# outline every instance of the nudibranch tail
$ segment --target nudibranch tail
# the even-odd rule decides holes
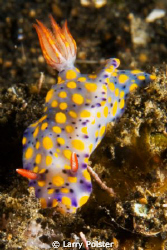
[[[50,16],[51,22],[53,30],[53,33],[42,24],[43,23],[37,20],[38,24],[34,24],[34,26],[37,32],[43,54],[48,64],[52,67],[60,72],[61,71],[67,68],[71,68],[73,65],[76,58],[76,53],[77,49],[76,44],[69,31],[67,26],[67,22],[66,21],[63,27],[64,28],[60,28],[51,15]]]
[[[37,174],[32,171],[24,169],[16,169],[17,173],[18,173],[24,177],[25,177],[29,179],[36,180],[38,176]]]

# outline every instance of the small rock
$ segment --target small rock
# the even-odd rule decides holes
[[[42,55],[41,54],[38,58],[38,62],[42,64],[45,62],[45,61]]]
[[[132,41],[135,47],[143,46],[146,47],[148,42],[149,42],[149,37],[150,35],[148,31],[147,23],[142,19],[138,17],[135,17],[132,13],[129,15],[130,23],[131,33]]]
[[[92,6],[96,8],[100,8],[106,5],[107,4],[107,0],[92,0],[94,1],[90,0],[80,0],[81,5],[85,7],[91,7]]]
[[[32,18],[34,18],[36,15],[36,11],[33,9],[32,8],[29,12],[29,16]]]
[[[54,4],[52,4],[52,11],[56,17],[62,17],[63,15],[62,11],[58,5]]]
[[[150,13],[146,18],[146,22],[151,23],[149,22],[153,22],[157,19],[163,18],[164,17],[166,13],[165,10],[161,9],[153,9]]]

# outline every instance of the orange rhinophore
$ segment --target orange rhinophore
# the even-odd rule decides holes
[[[71,35],[68,29],[67,25],[67,21],[66,20],[62,28],[60,28],[56,22],[50,14],[50,16],[53,32],[53,33],[42,24],[43,23],[37,20],[38,25],[34,23],[34,26],[37,32],[42,50],[44,56],[48,64],[52,67],[60,72],[61,71],[65,69],[69,68],[73,65],[76,58],[76,53],[77,49],[75,41]]]
[[[72,172],[77,172],[78,168],[78,161],[77,156],[75,152],[73,152],[71,156],[71,168]]]
[[[28,178],[29,179],[36,180],[38,176],[37,174],[29,170],[23,169],[16,169],[17,173],[18,173],[24,177]]]

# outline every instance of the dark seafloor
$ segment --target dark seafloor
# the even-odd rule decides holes
[[[114,247],[106,249],[133,250],[162,250],[167,249],[167,96],[167,15],[147,23],[146,18],[153,9],[164,9],[167,13],[167,0],[138,1],[130,0],[108,0],[101,9],[91,2],[87,8],[81,0],[55,0],[37,1],[12,0],[6,1],[0,0],[0,143],[0,249],[17,250],[53,249],[52,242],[56,240],[76,241],[82,242],[78,234],[82,231],[88,240],[97,241],[114,242]],[[109,124],[106,136],[90,158],[91,165],[105,183],[116,191],[116,198],[112,198],[93,181],[93,192],[88,202],[74,215],[63,216],[52,209],[41,209],[39,202],[35,197],[33,190],[28,188],[28,181],[17,175],[15,169],[22,167],[22,135],[27,126],[41,117],[45,96],[51,85],[56,83],[56,72],[47,65],[43,58],[36,32],[32,26],[36,18],[40,19],[45,25],[50,26],[48,15],[51,13],[60,25],[67,18],[70,30],[77,43],[78,48],[77,59],[77,65],[83,73],[89,73],[96,70],[107,58],[116,57],[121,60],[121,69],[133,69],[137,68],[147,72],[156,74],[157,79],[146,88],[137,90],[130,96],[125,113],[116,124]],[[45,80],[39,92],[39,85],[40,72],[44,72]],[[89,249],[103,249],[95,247]]]

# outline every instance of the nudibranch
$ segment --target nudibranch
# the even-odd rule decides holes
[[[128,93],[140,86],[146,86],[150,81],[155,79],[155,76],[147,74],[138,70],[118,70],[119,60],[114,58],[107,60],[105,65],[99,73],[90,75],[82,74],[74,65],[77,49],[76,44],[67,27],[67,21],[61,29],[51,16],[51,21],[53,33],[48,29],[39,21],[34,26],[37,32],[44,57],[49,65],[58,71],[58,82],[49,91],[46,96],[44,112],[43,116],[36,122],[32,124],[25,130],[23,138],[23,169],[17,169],[18,172],[29,179],[29,185],[34,187],[36,196],[41,200],[42,207],[56,207],[62,212],[75,213],[77,209],[87,202],[92,191],[92,187],[91,178],[87,168],[88,161],[91,154],[100,142],[104,136],[107,124],[120,116],[124,110]]]

